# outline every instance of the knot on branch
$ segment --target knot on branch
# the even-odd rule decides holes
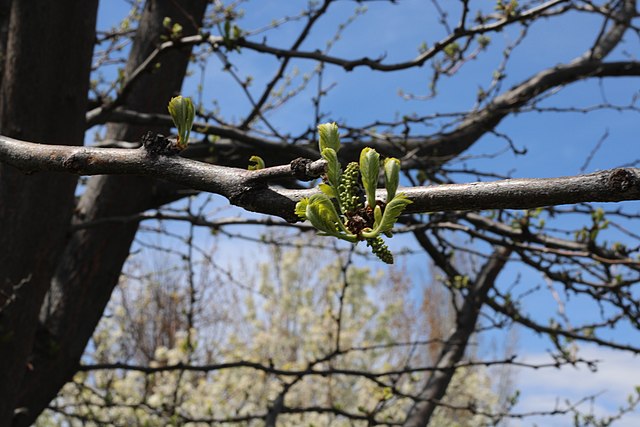
[[[317,178],[324,173],[325,169],[325,161],[313,161],[309,159],[303,158],[297,158],[290,163],[291,169],[295,178],[301,181],[310,181]]]
[[[610,186],[612,191],[619,192],[625,192],[632,188],[638,184],[636,175],[631,171],[622,167],[617,169],[613,170],[607,180],[608,186]]]
[[[64,169],[69,171],[73,173],[79,174],[90,164],[94,163],[95,159],[89,154],[85,152],[81,151],[72,154],[68,156],[62,161],[62,165]]]
[[[171,140],[163,135],[149,131],[145,133],[141,139],[142,144],[144,148],[149,154],[156,155],[164,155],[171,156],[176,155],[181,152],[181,149]]]

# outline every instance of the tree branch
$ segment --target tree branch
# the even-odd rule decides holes
[[[223,195],[233,204],[251,211],[278,216],[291,221],[296,220],[293,210],[296,202],[315,193],[316,189],[292,190],[269,187],[266,180],[296,175],[291,167],[283,166],[254,171],[218,166],[179,157],[150,155],[144,148],[133,150],[43,145],[0,136],[0,160],[25,172],[48,171],[66,172],[82,175],[127,174],[150,176],[167,180],[198,190]],[[407,207],[406,213],[419,213],[441,211],[462,211],[492,209],[525,209],[545,206],[586,202],[612,202],[640,199],[640,168],[619,168],[590,174],[555,178],[527,178],[496,181],[406,188],[401,189],[414,203]],[[320,173],[321,162],[313,162],[309,170],[311,176]],[[385,190],[379,190],[377,198],[385,199]]]
[[[498,248],[483,267],[471,286],[457,317],[455,330],[444,345],[435,367],[442,369],[432,374],[420,395],[420,399],[410,411],[404,424],[405,427],[423,427],[428,424],[432,414],[445,394],[455,371],[454,367],[463,357],[470,337],[475,329],[480,311],[484,304],[488,292],[495,282],[498,275],[503,268],[511,251],[507,248]]]
[[[422,66],[447,46],[462,38],[469,37],[476,34],[483,34],[490,32],[499,31],[508,25],[518,22],[530,20],[545,14],[555,6],[566,3],[566,0],[552,0],[517,15],[505,17],[487,25],[481,25],[467,29],[461,28],[437,42],[430,48],[413,59],[401,62],[384,64],[381,59],[373,59],[366,57],[355,59],[346,59],[325,54],[319,50],[311,51],[305,51],[297,50],[297,44],[289,49],[278,48],[263,43],[257,43],[241,38],[236,41],[238,46],[259,52],[273,55],[279,58],[299,58],[315,60],[319,62],[332,64],[341,67],[348,72],[358,67],[367,67],[373,70],[386,72],[403,70]]]

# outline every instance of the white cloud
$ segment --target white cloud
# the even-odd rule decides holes
[[[515,412],[545,411],[566,407],[565,401],[575,402],[587,396],[597,395],[596,400],[583,403],[579,408],[584,412],[591,412],[599,416],[614,415],[618,408],[625,405],[629,395],[635,393],[635,387],[640,385],[640,358],[627,353],[591,346],[585,346],[577,353],[580,358],[599,361],[597,371],[593,372],[583,365],[579,367],[565,366],[561,368],[529,369],[525,368],[518,371],[516,381],[517,387],[522,393]],[[573,425],[570,415],[560,417],[537,417],[519,421],[510,421],[509,426],[528,426],[535,425],[551,427]],[[636,411],[625,416],[614,425],[618,427],[640,427],[640,411]],[[534,353],[523,356],[524,360],[529,363],[547,363],[551,360],[546,353]]]

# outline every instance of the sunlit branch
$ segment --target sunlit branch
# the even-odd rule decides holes
[[[302,178],[293,165],[280,166],[253,171],[217,166],[175,156],[152,156],[144,149],[130,150],[61,146],[38,144],[0,137],[0,160],[25,172],[52,171],[72,173],[80,175],[122,174],[146,175],[167,180],[195,189],[222,195],[228,198],[233,204],[251,211],[279,216],[288,220],[295,220],[294,207],[298,201],[313,194],[316,190],[289,190],[267,186],[267,181],[277,178],[290,177]],[[400,189],[413,202],[405,212],[411,213],[461,210],[506,209],[522,209],[582,202],[609,202],[640,199],[640,168],[620,168],[590,174],[566,177],[537,179],[531,178],[407,188]],[[317,178],[322,172],[322,161],[304,164],[302,177]],[[378,190],[377,198],[384,199],[385,191]]]

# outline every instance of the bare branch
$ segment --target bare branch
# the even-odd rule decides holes
[[[6,137],[0,137],[0,160],[26,172],[47,171],[67,172],[83,175],[122,174],[146,175],[168,180],[194,189],[222,195],[228,198],[233,204],[251,211],[279,216],[290,221],[295,221],[294,206],[298,201],[315,193],[316,189],[292,190],[269,187],[266,181],[275,178],[296,176],[291,166],[279,166],[258,171],[250,171],[213,165],[179,157],[150,155],[145,149],[130,150],[46,145],[21,141]],[[640,199],[640,168],[620,168],[590,174],[556,178],[531,178],[407,188],[401,190],[414,202],[407,208],[406,213],[416,213],[442,211],[497,209],[524,209],[545,206],[585,202],[612,202]],[[317,161],[309,171],[312,175],[321,173],[317,168],[321,163]],[[379,189],[377,197],[383,200],[386,193]]]

